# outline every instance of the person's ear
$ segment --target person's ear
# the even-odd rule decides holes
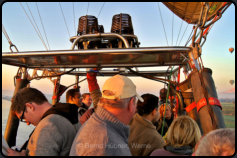
[[[69,96],[69,101],[73,101],[73,97],[71,96]]]
[[[152,111],[152,115],[155,115],[157,110],[156,108]]]
[[[130,99],[128,106],[128,108],[129,112],[133,112],[134,101],[134,97],[131,98],[133,99]]]
[[[26,107],[30,107],[28,108],[33,111],[35,110],[34,104],[33,106],[34,103],[30,102],[28,103],[26,103]]]

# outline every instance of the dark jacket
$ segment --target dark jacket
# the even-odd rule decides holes
[[[60,115],[66,118],[73,124],[79,123],[78,122],[78,116],[77,109],[78,111],[78,106],[74,104],[64,103],[57,103],[50,108],[50,109],[45,112],[41,119],[41,120],[47,116],[51,114],[55,114]]]
[[[164,127],[162,137],[165,135],[168,130],[168,129],[173,121],[174,117],[175,116],[171,115],[171,119],[169,120],[165,119]],[[157,130],[160,135],[162,131],[163,122],[163,119],[159,119],[158,121],[158,125]]]
[[[192,147],[188,146],[175,147],[169,146],[165,146],[164,149],[158,149],[152,152],[153,153],[149,156],[191,156],[193,152],[193,151]]]
[[[86,108],[84,109],[88,110],[88,108],[85,103],[82,102],[82,106],[80,107]]]
[[[94,112],[95,111],[94,108],[91,108],[88,110],[81,116],[79,122],[80,120],[81,125],[83,125],[90,117]]]

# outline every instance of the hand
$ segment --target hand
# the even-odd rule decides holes
[[[96,76],[94,75],[98,73],[96,73],[91,71],[86,73],[90,76]]]
[[[96,76],[97,74],[97,72],[89,71],[86,73],[90,76]],[[98,68],[93,68],[94,71],[99,71]]]
[[[10,148],[8,148],[7,151],[7,156],[26,156],[26,150],[23,150],[20,152],[13,150]]]

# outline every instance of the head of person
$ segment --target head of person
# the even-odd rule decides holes
[[[71,89],[67,91],[66,94],[66,102],[72,104],[74,104],[80,107],[82,103],[82,99],[81,94],[78,89]]]
[[[144,100],[144,102],[142,102],[139,100],[137,104],[137,113],[141,116],[147,117],[147,118],[149,117],[151,122],[154,123],[156,123],[158,121],[159,117],[158,106],[159,98],[156,96],[152,94],[144,94],[141,96]]]
[[[224,128],[220,129],[217,129],[212,131],[208,133],[201,139],[196,151],[195,152],[195,156],[232,156],[235,152],[235,129],[229,128]]]
[[[83,94],[82,95],[82,101],[87,107],[88,108],[89,108],[92,102],[92,99],[90,93],[85,93]]]
[[[107,110],[111,113],[124,124],[128,124],[129,122],[132,118],[135,113],[137,105],[137,103],[136,96],[141,102],[145,101],[137,94],[136,89],[136,87],[132,81],[127,77],[122,75],[116,75],[106,80],[103,86],[102,91],[102,96],[98,102],[98,106],[100,106]]]
[[[196,144],[199,140],[201,137],[201,133],[199,128],[197,124],[193,119],[188,116],[184,116],[184,115],[174,119],[174,120],[168,130],[167,133],[166,141],[166,145],[164,146],[172,146],[174,147],[189,146],[193,148],[194,148]]]
[[[25,87],[17,92],[13,97],[11,101],[12,103],[11,107],[11,111],[20,119],[20,121],[27,123],[29,126],[29,124],[33,124],[35,127],[39,123],[46,109],[46,108],[51,106],[51,104],[49,104],[47,99],[42,92],[34,88],[29,88]]]
[[[167,106],[166,103],[162,104],[159,108],[160,118],[163,119],[165,115],[165,119],[168,119],[168,121],[171,117],[172,113],[171,112],[171,108],[170,104],[167,103]]]
[[[162,88],[160,91],[160,97],[159,95],[161,102],[162,100],[162,102],[166,100],[167,95],[167,91],[168,92],[166,88]]]

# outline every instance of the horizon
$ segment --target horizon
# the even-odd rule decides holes
[[[175,44],[184,35],[180,45],[183,46],[192,31],[193,25],[185,23],[160,2],[160,9],[168,39],[167,44],[165,38],[165,33],[163,29],[160,13],[156,2],[105,2],[104,6],[98,19],[98,24],[103,25],[105,32],[110,32],[112,16],[119,13],[126,13],[131,16],[134,31],[134,35],[136,35],[141,43],[140,47],[157,47],[170,46],[171,41]],[[218,94],[228,90],[236,85],[230,85],[229,80],[235,79],[235,50],[232,54],[228,51],[230,47],[235,47],[235,6],[233,3],[224,13],[221,18],[213,26],[202,49],[202,59],[204,67],[212,69],[212,77],[215,83],[216,88]],[[2,22],[13,44],[16,45],[19,51],[38,51],[45,50],[38,36],[22,8],[19,2],[12,2],[2,4]],[[48,23],[44,23],[45,31],[47,35],[51,50],[65,50],[70,49],[71,45],[66,27],[60,9],[59,4],[55,2],[38,2],[39,10],[43,21]],[[87,9],[88,9],[88,15],[92,15],[97,16],[104,2],[91,2],[88,8],[88,2],[63,2],[61,3],[69,28],[70,37],[75,34],[79,18],[85,15]],[[138,94],[150,93],[158,96],[160,89],[164,87],[164,84],[151,80],[138,77],[129,77],[137,87]],[[2,89],[14,91],[14,83],[13,79],[19,67],[2,64]],[[46,94],[52,93],[54,86],[48,79],[42,79],[40,80],[32,80],[30,85]],[[44,36],[36,6],[34,2],[28,2],[28,4],[43,36]],[[65,75],[61,77],[61,85],[69,85],[75,82],[75,76]],[[9,52],[9,43],[2,33],[2,52]],[[139,68],[140,71],[155,70],[166,70],[168,67],[157,67]],[[109,77],[98,77],[98,83],[101,88],[105,81]],[[80,84],[82,92],[86,92],[87,83],[85,81]],[[75,17],[73,19],[72,4],[81,8],[75,10]],[[180,82],[184,81],[184,76],[181,70],[180,77]],[[172,17],[174,17],[174,28],[172,28]],[[187,32],[184,31],[187,25]],[[21,4],[26,7],[26,3]],[[34,70],[30,70],[30,75]],[[180,31],[180,38],[178,36]],[[182,29],[180,26],[183,24]]]
[[[227,99],[225,98],[235,99],[235,93],[221,93],[223,94],[219,93],[217,94],[219,99]],[[3,96],[7,96],[12,97],[14,92],[15,91],[10,90],[6,90],[2,89],[2,95]],[[66,97],[66,90],[60,98],[63,99],[61,98],[65,99]],[[47,96],[46,97],[46,98],[53,95],[53,91],[52,94],[47,93],[43,95]],[[3,94],[4,92],[3,91],[7,91],[7,95],[5,95]],[[137,93],[140,95],[144,94],[146,93]],[[159,95],[155,94],[155,95],[159,97]]]

